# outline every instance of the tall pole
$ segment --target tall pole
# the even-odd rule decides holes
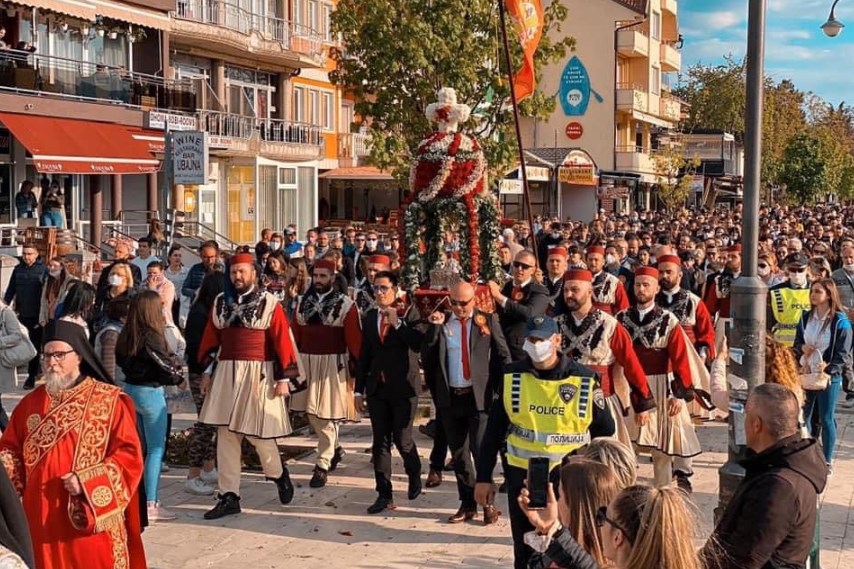
[[[731,320],[728,332],[729,357],[728,376],[730,402],[728,460],[719,470],[719,505],[714,514],[719,517],[744,475],[744,471],[738,463],[745,455],[744,407],[750,392],[758,385],[764,382],[765,368],[766,286],[757,274],[760,200],[764,79],[764,53],[766,0],[749,0],[746,85],[745,140],[745,180],[742,237],[742,274],[734,281],[731,292]]]
[[[503,0],[498,0],[503,49],[509,82],[512,107],[521,173],[524,200],[527,211],[530,230],[532,248],[534,252],[535,265],[539,266],[539,258],[536,234],[534,230],[533,215],[530,199],[526,169],[525,158],[519,119],[518,104],[514,88],[514,81],[512,61],[506,27],[506,9]]]

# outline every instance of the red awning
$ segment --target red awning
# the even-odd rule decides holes
[[[133,174],[157,172],[160,162],[152,155],[148,140],[135,138],[130,127],[117,124],[0,112],[0,120],[19,142],[31,153],[36,169],[43,173],[86,174]]]

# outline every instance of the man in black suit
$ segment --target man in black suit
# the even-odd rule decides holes
[[[527,323],[530,318],[545,315],[551,299],[546,288],[533,279],[536,268],[536,259],[530,251],[525,250],[517,254],[513,263],[512,279],[501,287],[495,282],[489,282],[490,291],[496,303],[502,330],[513,360],[525,359],[523,348]]]
[[[493,401],[495,386],[490,378],[500,377],[500,368],[511,359],[497,315],[484,313],[475,308],[475,289],[470,283],[459,282],[450,289],[451,313],[434,312],[427,318],[430,324],[422,350],[425,379],[436,403],[437,415],[445,429],[452,455],[461,504],[457,513],[448,518],[449,523],[459,523],[474,518],[478,512],[474,497],[475,473],[472,457],[477,455],[485,429],[490,405]],[[497,521],[499,513],[493,505],[484,508],[484,522],[488,524]]]
[[[378,498],[367,510],[369,514],[379,513],[386,509],[394,509],[391,476],[391,447],[392,441],[402,457],[409,481],[408,498],[412,501],[421,494],[421,464],[412,435],[412,424],[417,405],[418,385],[412,382],[419,379],[417,374],[410,373],[413,360],[410,356],[410,350],[418,351],[424,339],[424,333],[399,316],[397,307],[398,277],[390,271],[380,271],[375,275],[373,286],[377,307],[368,311],[362,318],[363,335],[360,355],[356,370],[355,401],[358,411],[365,412],[365,399],[369,408],[373,439],[372,452]]]

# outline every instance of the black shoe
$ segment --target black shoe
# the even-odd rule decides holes
[[[227,492],[226,494],[220,495],[216,506],[204,514],[204,519],[209,520],[219,519],[225,516],[237,514],[241,512],[240,503],[240,497],[231,492]]]
[[[34,389],[35,385],[35,378],[31,378],[29,376],[23,385],[24,390],[30,390]]]
[[[687,494],[692,494],[693,490],[692,485],[689,479],[690,475],[679,471],[677,471],[674,476],[678,488]]]
[[[321,468],[317,466],[315,466],[312,477],[308,485],[312,488],[320,488],[325,486],[327,482],[328,478],[328,471]]]
[[[373,504],[367,508],[367,513],[372,514],[377,514],[387,509],[389,510],[393,510],[397,507],[394,504],[392,499],[379,496]]]
[[[283,466],[283,473],[278,479],[266,478],[269,480],[274,481],[277,487],[280,503],[285,505],[290,503],[294,496],[294,487],[290,478],[288,469]]]
[[[435,439],[437,429],[435,420],[430,420],[427,424],[419,426],[418,430],[422,434],[426,436],[431,439]]]
[[[449,472],[453,472],[454,470],[454,460],[450,459],[445,465],[443,468],[444,471]]]
[[[500,484],[498,488],[498,493],[505,494],[507,493],[507,486],[506,481]]]
[[[417,498],[421,495],[422,491],[422,484],[420,476],[410,478],[409,483],[407,495],[409,500],[413,500]]]
[[[334,455],[330,462],[329,471],[335,471],[338,465],[342,462],[343,458],[346,454],[345,450],[340,446],[335,449]]]

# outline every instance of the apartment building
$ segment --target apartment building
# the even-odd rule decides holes
[[[661,138],[675,128],[681,116],[681,103],[670,94],[670,87],[681,67],[677,0],[562,0],[570,12],[562,31],[576,39],[576,50],[568,54],[565,60],[544,69],[538,89],[556,96],[556,109],[547,120],[523,119],[523,143],[528,153],[527,165],[534,173],[529,185],[534,213],[590,220],[600,207],[610,211],[625,211],[631,207],[649,207],[656,180],[652,158]],[[501,198],[506,217],[520,218],[525,215],[521,195],[509,194]]]

